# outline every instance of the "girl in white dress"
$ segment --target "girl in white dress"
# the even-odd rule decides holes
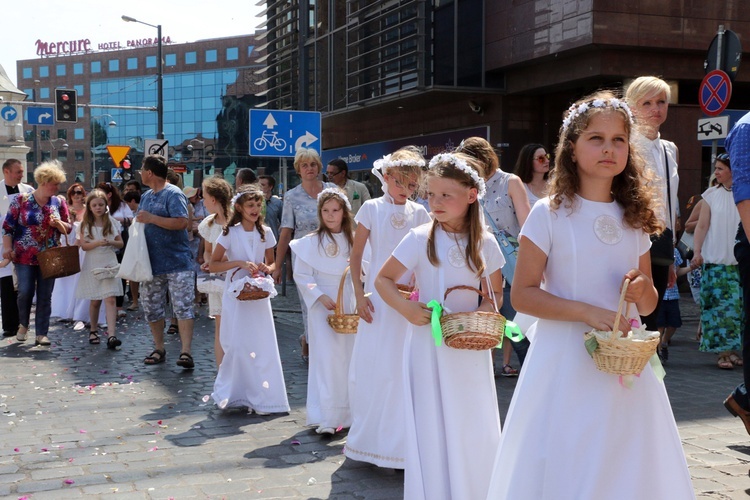
[[[348,376],[355,335],[335,333],[327,322],[327,316],[335,309],[340,280],[347,267],[353,240],[353,221],[350,203],[345,192],[337,188],[325,188],[317,197],[319,228],[306,236],[290,243],[293,253],[295,282],[303,297],[308,308],[307,327],[310,355],[306,405],[308,426],[316,426],[318,434],[334,435],[338,431],[351,425],[351,413],[349,407]],[[344,291],[344,312],[351,312],[354,308],[352,284],[347,280],[348,287]]]
[[[649,233],[657,232],[661,225],[654,212],[653,196],[645,187],[642,158],[633,152],[632,115],[626,104],[608,92],[599,92],[572,105],[563,123],[550,188],[550,197],[536,203],[522,230],[512,300],[517,310],[538,317],[533,341],[510,406],[496,458],[488,499],[694,499],[689,472],[664,384],[648,364],[639,376],[622,377],[597,370],[584,345],[583,333],[591,329],[629,331],[631,322],[654,309],[659,299],[651,277]],[[618,325],[614,324],[621,286],[626,278],[631,280],[624,299],[632,306]]]
[[[232,194],[231,186],[222,178],[213,176],[204,180],[203,184],[204,202],[205,207],[211,215],[203,219],[198,226],[198,232],[204,240],[204,263],[200,266],[203,273],[208,271],[214,245],[221,234],[224,226],[229,219],[230,205]],[[220,341],[220,332],[222,305],[222,293],[208,293],[209,315],[214,317],[215,323],[215,330],[214,349],[217,369],[221,364],[224,354]]]
[[[78,244],[85,253],[76,292],[77,299],[90,299],[89,311],[90,321],[89,344],[100,344],[97,325],[102,299],[105,305],[107,324],[107,347],[114,350],[123,343],[115,336],[116,313],[116,296],[123,294],[122,281],[114,276],[98,279],[92,271],[98,269],[113,268],[118,265],[116,250],[123,247],[123,242],[120,236],[120,223],[109,215],[106,194],[97,188],[87,196],[85,213],[80,228]]]
[[[374,283],[384,301],[409,322],[403,364],[406,377],[406,454],[404,498],[411,500],[476,499],[486,497],[494,456],[500,436],[500,420],[490,351],[454,349],[434,340],[430,325],[431,311],[426,304],[434,299],[452,312],[493,311],[495,306],[486,299],[478,306],[477,293],[464,290],[453,291],[444,299],[446,289],[459,285],[467,285],[484,290],[497,301],[497,308],[501,307],[503,284],[501,269],[504,259],[495,238],[485,229],[479,200],[486,194],[482,165],[474,158],[461,153],[433,156],[426,176],[428,200],[435,220],[410,231],[383,266]],[[402,299],[395,284],[408,271],[414,271],[419,288],[419,302]]]
[[[263,192],[249,185],[242,187],[232,200],[234,212],[215,244],[208,270],[213,273],[227,272],[227,276],[222,301],[222,320],[220,328],[220,340],[224,355],[214,385],[212,397],[221,410],[228,407],[245,407],[262,415],[290,411],[269,298],[240,301],[228,291],[232,281],[257,273],[270,274],[275,269],[274,254],[275,238],[269,227],[263,225],[262,209],[264,201]]]
[[[352,414],[352,422],[344,451],[347,457],[385,467],[403,469],[405,432],[404,409],[404,385],[402,367],[406,321],[382,301],[374,286],[374,279],[378,271],[397,245],[410,229],[430,221],[430,217],[424,207],[409,200],[418,185],[425,159],[413,148],[404,148],[375,162],[372,172],[383,182],[384,196],[364,203],[356,216],[357,225],[351,259],[351,274],[360,320],[351,363],[349,396]],[[372,250],[364,288],[361,279],[363,258],[367,242]],[[411,277],[406,275],[400,283],[408,284]]]

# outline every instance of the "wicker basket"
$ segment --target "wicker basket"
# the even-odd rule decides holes
[[[443,315],[440,319],[444,343],[448,346],[456,349],[477,350],[485,350],[495,348],[502,340],[504,333],[506,318],[496,312],[473,311],[471,312],[462,312]],[[488,295],[476,288],[462,285],[449,288],[445,293],[444,301],[451,291],[463,289],[473,291],[494,303]]]
[[[67,244],[67,238],[61,238],[60,245],[46,249],[38,253],[37,257],[42,278],[46,279],[66,277],[80,272],[79,247]],[[64,239],[66,246],[61,246]]]
[[[591,331],[584,334],[585,342],[595,336],[598,345],[591,355],[598,370],[617,375],[635,375],[641,373],[654,353],[660,340],[658,336],[644,340],[618,337],[613,331],[609,338],[602,338]],[[621,315],[625,296],[629,282],[626,278],[622,290],[614,324],[618,326]]]
[[[360,319],[358,314],[345,314],[343,310],[343,293],[346,277],[349,271],[349,266],[344,271],[340,281],[334,313],[328,316],[327,319],[329,325],[336,333],[343,334],[354,334],[357,332],[359,320]]]
[[[258,300],[267,298],[270,294],[270,292],[263,290],[258,287],[254,286],[246,282],[242,290],[236,298],[238,300],[243,301],[254,300]],[[233,281],[234,277],[240,269],[236,269],[232,274],[230,278],[230,282]]]
[[[397,287],[402,297],[407,300],[410,300],[412,294],[414,290],[414,287],[412,286],[407,285],[403,284],[397,284]]]

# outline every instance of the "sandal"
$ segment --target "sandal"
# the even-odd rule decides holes
[[[743,359],[736,354],[734,353],[733,353],[728,356],[728,360],[734,365],[732,366],[742,367],[744,364]]]
[[[517,377],[519,372],[515,369],[509,364],[506,364],[502,367],[501,372],[501,376],[508,377]]]
[[[178,334],[179,334],[179,329],[177,324],[170,324],[166,332],[166,333],[171,335]]]
[[[159,364],[165,362],[166,358],[166,353],[165,349],[154,349],[144,360],[144,364],[149,365],[154,365]]]
[[[303,360],[305,363],[309,363],[309,346],[306,339],[304,334],[303,334],[299,336],[299,341],[301,349],[301,356]]]
[[[112,349],[114,349],[113,350],[122,345],[122,342],[116,336],[112,335],[108,337],[107,344],[107,348]]]
[[[733,369],[734,367],[733,363],[730,361],[730,357],[728,356],[720,356],[718,359],[717,365],[720,369],[724,369],[729,370]]]
[[[180,354],[179,358],[176,363],[177,365],[186,369],[191,369],[195,367],[194,362],[192,356],[188,353],[184,352]]]
[[[93,345],[97,345],[100,344],[100,338],[98,334],[98,330],[96,331],[90,331],[89,334],[89,343]]]
[[[49,340],[47,336],[37,336],[36,338],[35,345],[38,346],[49,346],[51,345],[51,341]]]

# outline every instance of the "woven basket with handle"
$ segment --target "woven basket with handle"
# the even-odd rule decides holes
[[[397,289],[398,287],[399,292],[404,299],[410,300],[411,295],[414,290],[414,288],[415,287],[404,284],[397,284]]]
[[[506,318],[497,312],[473,311],[445,314],[440,319],[444,343],[448,346],[457,349],[480,350],[492,349],[501,342],[504,334]],[[495,304],[493,300],[486,294],[477,288],[462,285],[449,288],[445,291],[444,301],[452,291],[461,289],[473,291]]]
[[[242,290],[236,298],[238,300],[243,301],[254,300],[258,300],[266,298],[270,295],[270,292],[261,289],[261,288],[254,286],[246,282]],[[240,269],[236,269],[232,274],[229,281],[233,281],[235,276]]]
[[[329,315],[327,318],[328,323],[335,332],[341,334],[355,334],[357,331],[359,319],[360,319],[358,314],[345,314],[343,306],[343,293],[346,277],[349,271],[349,266],[344,271],[341,278],[338,290],[335,309],[333,314]]]
[[[41,275],[45,279],[66,277],[80,272],[79,247],[74,245],[69,245],[66,237],[60,239],[60,246],[50,247],[38,253],[37,258],[39,264]],[[62,245],[62,241],[65,241],[65,246]]]
[[[610,336],[606,338],[596,335],[590,331],[584,334],[585,342],[594,336],[599,346],[591,353],[597,369],[604,372],[617,375],[633,375],[641,373],[654,353],[659,342],[659,337],[655,336],[645,340],[621,337],[619,331],[610,332]],[[614,324],[616,329],[619,323],[624,303],[625,296],[630,280],[626,279],[623,285]]]

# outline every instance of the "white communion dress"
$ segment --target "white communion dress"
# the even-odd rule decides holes
[[[220,408],[243,407],[263,413],[277,413],[290,411],[280,358],[272,312],[269,298],[241,301],[230,294],[228,288],[236,268],[227,271],[220,331],[220,342],[225,354],[215,381],[212,398]],[[216,244],[224,247],[228,261],[239,260],[257,263],[264,262],[266,250],[275,246],[276,242],[272,231],[265,225],[265,242],[257,230],[247,231],[239,224],[230,228],[228,234],[219,236]],[[235,281],[248,275],[247,271],[241,270],[234,277]]]
[[[413,500],[473,500],[486,497],[501,430],[495,381],[490,350],[477,351],[451,348],[442,343],[436,347],[430,325],[420,326],[409,324],[403,361],[406,383],[406,453],[404,499]],[[454,313],[477,310],[478,296],[474,291],[462,290],[452,291],[444,302],[444,292],[451,287],[464,284],[480,289],[480,280],[468,265],[465,257],[467,236],[447,233],[438,227],[435,233],[436,252],[440,263],[438,267],[429,262],[427,255],[427,240],[432,224],[427,224],[411,231],[394,251],[394,257],[408,269],[413,270],[420,287],[419,300],[425,304],[434,299]],[[500,269],[506,263],[494,237],[485,231],[482,248],[487,276]]]
[[[621,382],[619,376],[599,371],[584,346],[583,334],[591,328],[584,323],[539,319],[534,327],[534,337],[512,399],[495,461],[494,471],[487,499],[530,499],[623,500],[692,499],[694,495],[689,472],[665,387],[648,364],[639,377],[631,376]],[[650,243],[647,233],[626,226],[623,221],[623,209],[616,203],[593,202],[577,197],[571,210],[564,203],[556,210],[551,209],[549,199],[540,200],[533,208],[520,234],[548,255],[542,288],[555,296],[586,303],[613,311],[617,309],[620,289],[625,274],[638,266],[640,256],[649,251]],[[638,319],[638,311],[631,305],[628,317]]]
[[[74,316],[74,312],[76,304],[76,289],[80,274],[80,272],[69,276],[55,279],[54,287],[51,299],[51,317],[57,317],[64,320],[72,320]],[[76,244],[78,230],[80,226],[80,222],[73,223],[73,230],[66,236],[66,245],[72,246]],[[79,249],[80,263],[83,261],[83,251]]]
[[[367,228],[370,232],[368,241],[371,249],[370,260],[365,281],[365,293],[372,293],[370,299],[374,308],[372,324],[360,320],[353,353],[349,377],[350,388],[349,393],[352,416],[352,422],[344,452],[347,457],[385,467],[402,469],[404,465],[405,424],[404,419],[404,386],[402,362],[407,321],[381,299],[374,287],[374,280],[382,266],[405,235],[413,228],[430,221],[428,213],[422,206],[410,201],[403,205],[391,204],[382,197],[364,202],[355,219],[360,226]],[[401,282],[407,283],[410,278],[407,274]]]
[[[333,234],[333,239],[326,235],[320,240],[318,234],[309,234],[290,243],[294,258],[294,277],[296,285],[308,308],[308,340],[310,351],[306,407],[307,411],[307,425],[330,429],[347,428],[351,426],[351,414],[349,404],[348,373],[356,335],[335,333],[326,320],[333,312],[325,308],[318,299],[325,294],[336,302],[341,277],[348,265],[350,250],[345,234]],[[356,307],[351,280],[346,277],[344,289],[344,313],[352,313]]]
[[[116,277],[101,279],[95,277],[92,271],[99,268],[111,268],[118,265],[115,249],[111,246],[102,246],[84,252],[84,257],[76,290],[76,299],[101,300],[108,297],[123,295],[122,280]],[[113,232],[104,237],[102,227],[92,226],[90,235],[82,233],[79,239],[86,239],[90,241],[97,241],[103,239],[114,241],[115,237],[121,233],[121,225],[116,219],[109,217]]]

